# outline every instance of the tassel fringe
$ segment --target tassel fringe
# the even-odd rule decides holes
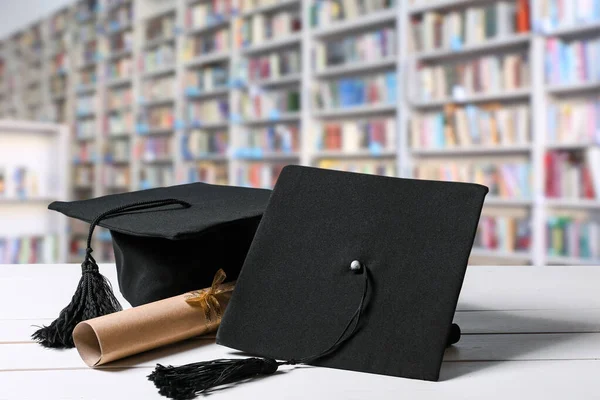
[[[221,359],[184,365],[179,367],[158,365],[148,377],[159,390],[160,394],[175,400],[187,400],[192,399],[197,395],[205,392],[209,389],[222,385],[262,375],[270,375],[277,371],[279,363],[273,359],[255,358],[245,359]]]
[[[48,326],[43,326],[32,334],[32,338],[45,347],[52,348],[74,348],[72,334],[75,327],[79,322],[122,310],[122,307],[114,295],[110,283],[100,272],[94,259],[88,254],[82,266],[82,276],[70,303],[60,313],[57,319]]]

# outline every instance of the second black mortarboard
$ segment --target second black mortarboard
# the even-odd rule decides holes
[[[114,249],[119,287],[124,297],[134,306],[143,304],[210,286],[216,271],[222,268],[231,280],[236,280],[270,195],[268,190],[194,183],[106,196],[88,200],[68,202],[53,202],[49,208],[91,224],[85,259],[82,264],[82,278],[72,301],[52,324],[37,331],[33,337],[48,347],[73,347],[71,332],[78,322],[119,310],[120,306],[112,293],[110,286],[100,273],[92,255],[91,240],[95,225],[110,229]]]
[[[163,393],[175,399],[189,398],[212,387],[257,375],[273,373],[279,365],[300,363],[425,380],[437,380],[444,352],[452,334],[452,321],[487,189],[482,185],[393,178],[341,172],[291,165],[282,171],[248,254],[217,335],[217,343],[264,358],[206,361],[181,367],[159,366],[150,377]]]

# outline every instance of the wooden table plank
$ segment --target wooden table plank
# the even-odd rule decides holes
[[[444,361],[480,361],[549,360],[600,359],[600,333],[583,333],[579,334],[519,334],[465,335],[459,343],[446,351]],[[57,350],[47,349],[33,343],[0,345],[0,371],[11,370],[81,368],[86,368],[76,350]],[[235,352],[230,349],[214,344],[212,340],[196,339],[149,352],[112,363],[107,367],[151,367],[158,363],[183,364],[205,360],[231,357]]]
[[[600,309],[559,309],[555,310],[498,311],[480,311],[474,312],[458,311],[455,315],[454,321],[460,325],[463,334],[514,333],[563,333],[600,332]],[[31,342],[30,335],[36,330],[35,326],[46,325],[52,322],[53,318],[37,319],[7,320],[0,320],[0,344],[12,342]]]
[[[267,378],[247,382],[214,392],[210,398],[221,400],[248,399],[282,399],[291,400],[326,399],[363,400],[368,399],[459,400],[552,399],[597,399],[600,371],[600,361],[526,361],[522,362],[476,362],[444,363],[440,382],[429,382],[331,369],[300,366],[282,368],[283,372]],[[6,372],[0,373],[0,399],[55,399],[66,400],[95,399],[128,400],[133,399],[166,400],[157,394],[155,387],[145,378],[151,370],[144,368],[121,370],[84,370]]]

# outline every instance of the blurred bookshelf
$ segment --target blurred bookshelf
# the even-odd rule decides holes
[[[600,0],[373,0],[83,0],[58,11],[0,42],[0,116],[67,123],[72,129],[72,199],[196,181],[271,188],[285,164],[299,164],[382,175],[479,182],[491,187],[470,262],[498,264],[600,264],[599,233],[600,205]],[[86,225],[72,223],[70,248],[73,262],[83,252]],[[97,236],[102,260],[110,260],[110,235],[105,230]]]

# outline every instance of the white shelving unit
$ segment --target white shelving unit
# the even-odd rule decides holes
[[[27,238],[20,243],[21,248],[16,252],[5,247],[4,251],[11,251],[15,254],[19,254],[28,261],[56,263],[66,262],[68,246],[67,229],[67,218],[46,208],[51,201],[69,199],[69,185],[68,127],[61,125],[10,120],[0,120],[0,173],[2,177],[0,184],[0,218],[3,222],[0,227],[0,241],[18,238]],[[33,250],[23,247],[34,245],[26,239],[42,238],[48,248],[34,258]],[[25,178],[16,180],[14,175],[25,173]],[[28,156],[23,157],[25,148]],[[13,261],[5,259],[1,262]]]
[[[98,94],[96,137],[78,139],[76,143],[95,142],[98,156],[90,165],[95,169],[96,180],[73,191],[87,197],[144,187],[141,177],[147,167],[171,165],[173,169],[173,184],[187,182],[191,168],[208,165],[225,166],[227,182],[238,185],[240,168],[250,163],[319,165],[321,161],[381,160],[394,164],[396,176],[412,177],[415,164],[420,160],[441,160],[483,159],[512,157],[529,160],[532,170],[532,196],[524,199],[487,198],[485,210],[508,212],[519,210],[530,215],[533,234],[529,252],[511,253],[474,249],[472,257],[496,263],[526,263],[540,265],[561,261],[565,263],[583,263],[581,259],[547,257],[545,247],[546,218],[556,209],[600,213],[600,201],[585,201],[566,199],[547,199],[544,192],[544,156],[548,150],[583,151],[589,143],[548,143],[546,136],[546,113],[552,99],[600,93],[600,81],[582,84],[550,85],[545,84],[545,42],[550,37],[573,38],[600,35],[600,22],[547,28],[536,13],[539,0],[530,0],[532,31],[494,38],[482,43],[456,48],[409,53],[408,39],[412,19],[427,12],[445,13],[495,3],[495,0],[445,0],[416,2],[396,0],[394,7],[369,13],[350,20],[335,21],[320,27],[312,27],[311,0],[275,0],[258,8],[240,11],[204,26],[188,27],[187,16],[191,7],[208,0],[124,0],[109,6],[109,0],[99,0],[95,18],[98,27],[106,27],[111,12],[120,7],[133,7],[133,22],[111,29],[99,29],[98,36],[100,58],[89,65],[78,66],[73,63],[73,54],[81,45],[75,36],[76,26],[89,19],[76,18],[76,5],[58,11],[70,14],[73,22],[66,30],[71,66],[66,72],[69,90],[60,98],[44,97],[41,104],[67,103],[65,120],[73,125],[78,97],[94,92]],[[411,149],[409,127],[412,116],[442,110],[447,106],[483,105],[488,103],[529,105],[531,118],[531,142],[511,145],[422,149]],[[530,85],[516,90],[470,95],[458,92],[455,96],[439,100],[426,101],[414,96],[415,69],[418,64],[443,64],[484,55],[508,52],[526,52],[530,67]],[[230,50],[216,51],[187,59],[183,57],[188,39],[199,35],[209,37],[224,28],[236,33],[243,19],[298,9],[302,18],[302,31],[247,47],[233,44]],[[312,88],[322,82],[389,71],[397,71],[397,103],[322,110],[313,105]],[[348,153],[318,150],[315,138],[323,123],[353,119],[365,119],[379,117],[396,118],[396,148],[377,151],[362,150]],[[325,41],[394,26],[398,42],[396,54],[376,61],[338,65],[315,70],[313,60],[316,46]],[[107,117],[111,111],[106,105],[106,97],[111,91],[131,87],[133,100],[130,108],[136,123],[145,110],[167,105],[173,112],[173,128],[150,127],[142,132],[136,129],[107,137]],[[267,91],[299,87],[301,107],[299,112],[280,113],[274,118],[242,118],[239,106],[242,94],[249,91]],[[286,50],[297,47],[301,55],[301,73],[246,82],[237,77],[239,63],[252,57]],[[298,124],[301,128],[299,151],[281,153],[239,154],[249,130],[273,126],[277,124]],[[0,51],[5,62],[5,74],[0,91],[0,114],[24,118],[26,110],[22,101],[24,83],[16,73],[22,64],[16,59],[16,35],[2,43]],[[227,154],[201,154],[186,160],[181,150],[185,137],[196,128],[208,133],[227,132],[229,147]],[[102,176],[109,163],[103,158],[106,148],[113,140],[129,140],[129,160],[117,160],[112,163],[129,166],[129,184],[121,187],[103,185]],[[226,65],[229,73],[227,87],[186,94],[186,73],[190,71],[217,65]],[[196,126],[188,119],[187,106],[193,102],[208,102],[216,99],[227,99],[230,112],[229,122],[206,122]],[[142,61],[145,50],[163,44],[173,44],[177,63],[147,72]],[[172,75],[176,85],[174,98],[141,101],[143,83]],[[141,146],[144,139],[170,136],[172,157],[142,160]],[[173,37],[145,40],[145,28],[148,21],[166,14],[175,16]],[[108,76],[107,69],[111,62],[131,55],[133,62],[133,77],[113,78]],[[130,30],[133,34],[133,48],[111,53],[107,52],[109,36]],[[84,85],[78,83],[79,67],[90,68],[96,66],[98,73],[98,82]],[[42,27],[47,42],[51,39],[48,27]],[[233,7],[239,10],[243,0],[233,0]],[[49,57],[49,47],[46,42],[42,47]]]

